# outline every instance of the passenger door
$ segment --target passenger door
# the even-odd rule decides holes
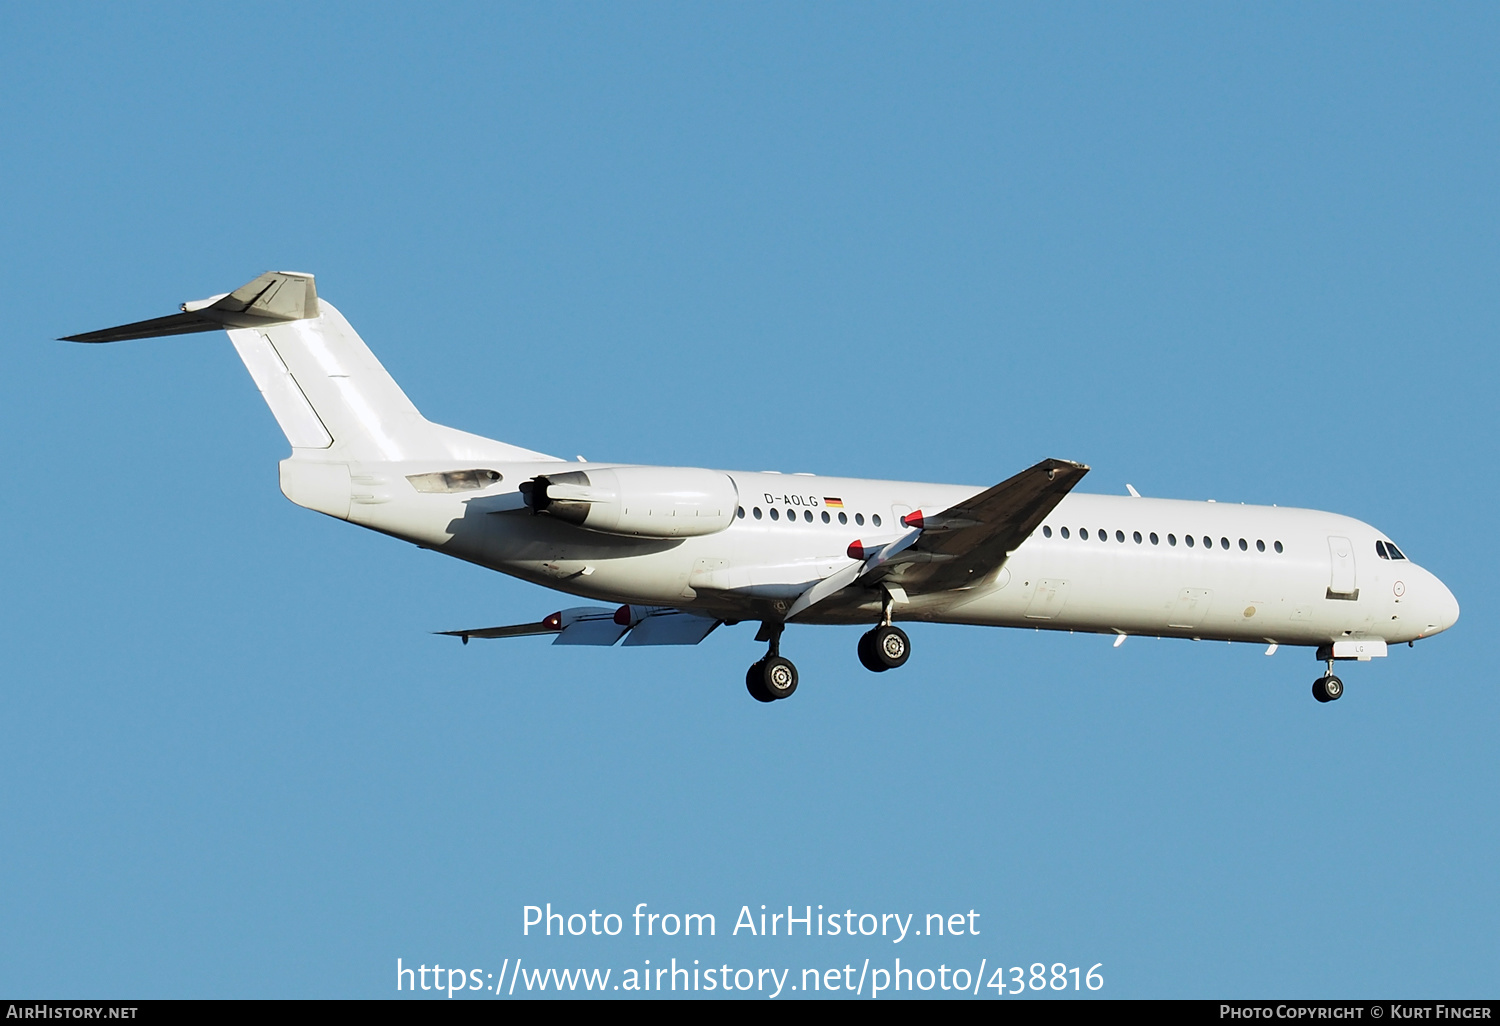
[[[1334,536],[1328,538],[1331,563],[1331,575],[1326,597],[1330,599],[1357,600],[1358,592],[1354,548],[1349,538]]]

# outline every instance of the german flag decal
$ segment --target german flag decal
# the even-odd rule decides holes
[[[824,503],[825,507],[833,509],[840,510],[844,508],[843,499],[836,497],[824,497]]]

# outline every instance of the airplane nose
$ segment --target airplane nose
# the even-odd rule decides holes
[[[1460,614],[1459,604],[1449,588],[1434,576],[1432,582],[1434,593],[1432,603],[1428,611],[1428,623],[1423,633],[1426,637],[1446,630],[1455,624]]]
[[[1460,613],[1460,608],[1456,598],[1446,586],[1442,584],[1441,629],[1445,630],[1454,625],[1459,617]]]

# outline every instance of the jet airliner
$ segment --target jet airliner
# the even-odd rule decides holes
[[[1389,645],[1425,639],[1455,624],[1460,608],[1448,588],[1374,527],[1344,515],[1300,509],[1147,498],[1074,493],[1088,466],[1049,458],[991,487],[569,461],[430,422],[424,418],[337,310],[318,297],[312,274],[270,271],[231,293],[182,304],[179,313],[63,339],[91,344],[225,329],[292,448],[280,465],[281,492],[303,507],[547,587],[609,605],[565,608],[533,623],[440,632],[464,641],[552,634],[556,645],[693,645],[723,624],[756,621],[767,652],[746,671],[746,690],[761,703],[785,699],[798,688],[798,670],[780,650],[785,624],[869,624],[856,649],[861,664],[878,673],[903,666],[912,648],[897,620],[1114,634],[1220,640],[1311,647],[1325,668],[1311,688],[1320,703],[1342,697],[1334,662],[1386,656]]]

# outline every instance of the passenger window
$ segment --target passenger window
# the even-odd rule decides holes
[[[826,524],[831,523],[831,516],[826,510],[822,512],[821,517],[822,521]]]
[[[1278,540],[1274,542],[1274,547],[1275,551],[1279,554],[1283,552],[1283,544]]]
[[[1211,537],[1205,535],[1202,540],[1204,548],[1212,548],[1213,544]],[[1227,546],[1227,540],[1226,542],[1226,548]]]
[[[813,522],[814,518],[811,510],[804,510],[804,520],[809,523]]]
[[[762,512],[761,508],[757,506],[753,508],[752,512],[755,519],[758,520],[762,519]]]
[[[1117,542],[1123,543],[1125,539],[1124,533],[1120,530],[1116,530],[1115,534]],[[1135,537],[1137,542],[1141,539],[1138,532]]]
[[[786,512],[786,519],[788,523],[794,524],[797,519],[796,511],[792,509],[788,509]]]
[[[737,517],[740,519],[744,519],[746,516],[746,510],[742,507],[737,507]]]
[[[1185,540],[1187,547],[1191,548],[1195,546],[1195,540],[1194,536],[1190,535],[1185,536]]]
[[[1230,547],[1230,543],[1227,537],[1221,537],[1221,546],[1224,550],[1228,550]]]
[[[775,508],[771,508],[769,512],[770,517],[773,521],[780,520],[779,511]]]
[[[882,522],[880,516],[877,514],[871,516],[872,525],[876,527],[880,527]]]
[[[1169,546],[1175,547],[1177,544],[1177,537],[1173,534],[1169,533],[1167,537],[1168,539]]]
[[[1079,528],[1079,535],[1082,540],[1089,540],[1089,533],[1088,529],[1084,528]]]
[[[1064,539],[1068,539],[1070,536],[1070,529],[1065,526],[1060,529],[1061,537]]]
[[[1051,538],[1053,533],[1051,528],[1047,525],[1043,525],[1043,534],[1045,538]]]
[[[1258,539],[1256,543],[1257,551],[1263,553],[1265,552],[1265,545],[1264,541]]]
[[[840,524],[848,524],[848,515],[844,512],[840,512],[838,515],[838,520]]]
[[[1140,532],[1136,530],[1133,534],[1133,539],[1136,544],[1141,544],[1143,540]]]
[[[1107,542],[1109,537],[1107,531],[1103,529],[1099,529],[1098,536],[1100,541]]]
[[[1155,532],[1151,532],[1149,536],[1150,541],[1153,546],[1159,545],[1159,540],[1158,536]]]
[[[855,513],[855,521],[856,525],[863,526],[864,522],[864,517],[862,513]]]
[[[1243,551],[1248,551],[1248,544],[1245,538],[1241,538],[1238,542],[1239,548]]]

